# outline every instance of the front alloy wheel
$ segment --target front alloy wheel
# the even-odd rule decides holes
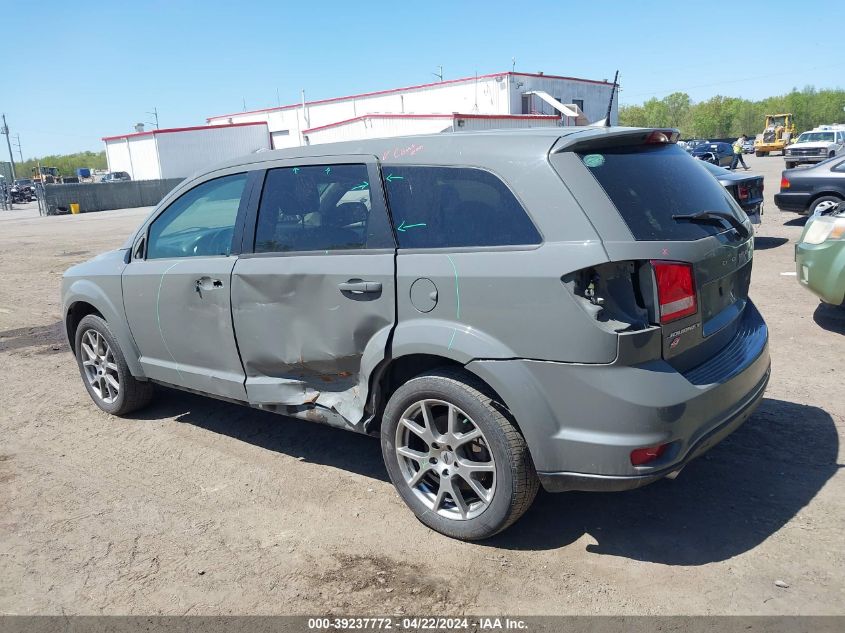
[[[111,347],[103,336],[94,329],[88,329],[81,336],[81,347],[83,355],[82,364],[86,378],[92,390],[100,400],[107,404],[113,404],[118,397],[120,390],[120,378]]]

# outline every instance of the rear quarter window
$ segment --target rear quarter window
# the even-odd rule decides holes
[[[635,239],[646,241],[673,240],[692,241],[728,230],[726,225],[693,223],[673,219],[672,215],[685,215],[705,211],[730,212],[742,220],[729,193],[699,162],[675,144],[604,149],[599,152],[578,154],[587,172],[598,181],[622,217]]]
[[[433,248],[520,245],[535,245],[541,243],[541,237],[522,206],[504,182],[492,173],[476,168],[452,167],[382,165],[383,178],[400,248]]]

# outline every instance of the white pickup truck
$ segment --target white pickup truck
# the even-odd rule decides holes
[[[788,146],[784,153],[786,168],[792,168],[805,163],[812,164],[817,163],[837,155],[845,153],[845,125],[833,125],[831,126],[821,126],[809,131],[801,133],[795,143]]]

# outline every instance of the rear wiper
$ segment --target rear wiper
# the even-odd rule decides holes
[[[730,213],[715,211],[702,211],[694,214],[677,214],[672,216],[672,219],[678,221],[685,221],[705,223],[710,223],[716,220],[725,220],[733,228],[738,232],[743,239],[748,238],[750,234],[746,226],[740,220]]]

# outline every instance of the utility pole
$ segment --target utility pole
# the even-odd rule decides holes
[[[22,154],[22,152],[20,140],[20,135],[16,133],[16,144],[15,144],[19,152],[20,163],[23,164],[24,160]]]
[[[439,77],[438,78],[441,83],[443,80],[443,67],[444,66],[440,65],[438,66],[439,72],[437,73],[432,73],[435,77]]]
[[[13,180],[16,179],[15,164],[13,156],[12,151],[9,135],[9,130],[8,126],[6,122],[5,114],[2,114],[2,118],[3,124],[1,129],[0,127],[0,133],[5,134],[6,136],[11,166],[12,176]]]
[[[154,124],[157,130],[158,128],[159,130],[159,118],[158,114],[157,109],[155,106],[153,112],[146,112],[146,114],[151,115],[153,116],[155,120]],[[150,123],[151,125],[154,123]]]

